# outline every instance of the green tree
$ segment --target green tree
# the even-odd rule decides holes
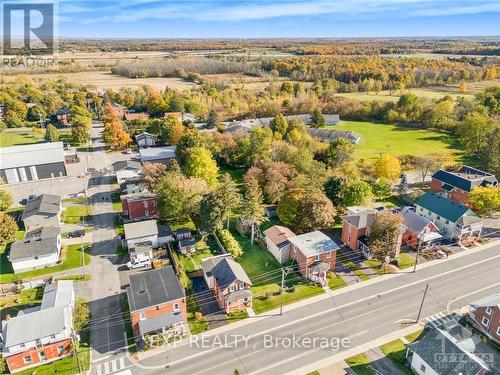
[[[223,198],[215,189],[202,197],[200,204],[199,215],[195,219],[198,229],[209,234],[214,234],[218,230],[222,229],[227,215]]]
[[[179,160],[179,161],[182,166],[185,162],[189,153],[189,149],[195,147],[203,147],[208,148],[208,142],[206,138],[199,131],[193,130],[184,133],[180,138],[176,146],[176,156]]]
[[[86,143],[90,140],[91,122],[91,118],[87,117],[78,116],[74,116],[72,119],[72,123],[71,132],[73,141],[77,144],[81,145]]]
[[[89,329],[88,324],[89,326],[90,320],[90,312],[87,302],[82,298],[80,297],[76,299],[75,306],[73,314],[73,327],[75,331],[80,331],[84,329]]]
[[[337,138],[330,142],[328,149],[327,158],[327,163],[333,166],[338,166],[352,160],[354,151],[354,145],[350,141],[345,138]]]
[[[214,108],[209,113],[208,118],[206,123],[206,127],[210,129],[216,127],[219,122],[218,117],[218,115]]]
[[[369,184],[361,180],[357,180],[347,184],[346,185],[343,192],[343,206],[346,207],[360,205],[364,205],[368,202],[372,195],[372,191]]]
[[[5,188],[0,187],[0,211],[5,211],[10,208],[13,202],[12,194],[11,191]]]
[[[214,186],[217,181],[218,169],[217,162],[213,159],[212,155],[208,149],[201,147],[193,147],[188,150],[188,154],[185,163],[183,167],[184,173],[189,177],[201,178],[207,182],[208,186]]]
[[[242,197],[239,188],[235,182],[228,173],[224,173],[220,179],[219,183],[216,190],[218,194],[222,196],[223,204],[225,208],[224,214],[226,221],[227,225],[227,229],[229,229],[229,221],[231,212],[239,207],[242,201]]]
[[[288,123],[286,118],[283,114],[279,113],[274,118],[271,122],[270,127],[274,134],[275,133],[279,133],[282,137],[286,135],[287,133],[288,127]]]
[[[293,226],[297,215],[297,212],[299,208],[300,202],[304,200],[306,195],[306,191],[302,188],[295,188],[286,192],[279,201],[277,207],[277,215],[281,222],[286,226]]]
[[[17,231],[19,229],[17,224],[13,217],[8,214],[4,212],[0,212],[0,245],[4,245],[15,240]]]
[[[326,196],[331,200],[334,206],[338,207],[342,206],[343,202],[343,189],[345,181],[342,177],[338,176],[332,176],[326,181],[324,188]]]
[[[480,215],[484,216],[489,215],[496,212],[500,212],[500,188],[491,186],[487,187],[478,186],[473,188],[473,189],[469,196],[468,203],[472,205],[474,212]]]
[[[54,125],[50,124],[49,124],[46,129],[45,134],[45,140],[48,142],[55,142],[59,141],[60,135],[57,129]]]
[[[499,126],[498,121],[492,118],[490,118],[486,115],[478,112],[473,112],[468,114],[459,125],[458,130],[460,141],[469,155],[479,156],[488,145],[488,140]]]
[[[255,226],[262,222],[266,220],[263,202],[263,198],[262,191],[256,179],[250,179],[245,182],[245,193],[243,198],[242,211],[243,209],[242,216],[248,220],[252,223],[251,228],[251,243],[253,246],[255,234]]]
[[[391,191],[392,185],[391,181],[386,178],[382,177],[380,177],[373,183],[372,188],[373,195],[378,199],[382,199],[387,197],[391,195]]]
[[[326,126],[326,121],[322,113],[319,109],[314,109],[311,113],[311,127],[316,128],[322,128]]]

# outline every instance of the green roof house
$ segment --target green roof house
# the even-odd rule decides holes
[[[415,204],[416,208],[416,213],[431,220],[439,229],[444,238],[461,240],[466,237],[470,238],[474,236],[480,237],[482,228],[482,220],[476,216],[474,212],[469,208],[463,205],[456,203],[441,195],[432,192],[428,192],[417,200]]]

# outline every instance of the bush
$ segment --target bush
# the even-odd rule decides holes
[[[218,231],[217,236],[227,252],[231,254],[233,258],[237,258],[243,255],[243,251],[240,245],[233,236],[227,229],[223,229]]]

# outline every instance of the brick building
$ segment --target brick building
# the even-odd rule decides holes
[[[500,293],[497,293],[471,303],[470,305],[471,309],[468,317],[473,321],[476,327],[482,331],[486,335],[500,344]]]
[[[122,211],[124,220],[135,221],[139,221],[149,219],[153,219],[158,217],[157,198],[154,193],[144,192],[139,193],[134,193],[123,195],[120,197],[122,205]]]

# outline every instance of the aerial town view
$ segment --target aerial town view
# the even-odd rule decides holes
[[[0,56],[0,374],[48,375],[500,375],[500,1],[487,0],[1,0]]]

